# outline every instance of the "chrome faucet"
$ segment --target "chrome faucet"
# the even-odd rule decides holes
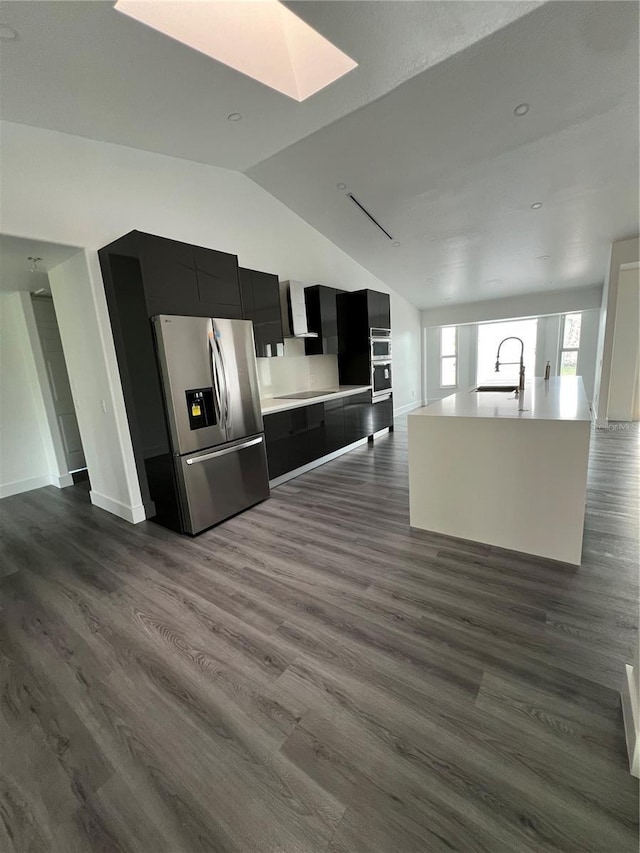
[[[515,393],[517,397],[519,393],[524,391],[524,379],[525,375],[524,358],[524,344],[521,338],[510,336],[501,341],[498,347],[495,366],[495,372],[499,372],[500,366],[510,364],[519,364],[519,386]],[[500,362],[499,358],[502,344],[511,339],[519,341],[521,345],[521,353],[519,362]]]

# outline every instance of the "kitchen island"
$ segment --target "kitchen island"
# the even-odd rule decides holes
[[[408,415],[409,449],[410,521],[412,527],[577,565],[581,562],[591,417],[581,377],[554,377],[549,380],[533,379],[519,399],[512,393],[493,391],[477,392],[473,386]]]

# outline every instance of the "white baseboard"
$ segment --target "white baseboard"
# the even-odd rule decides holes
[[[394,409],[394,416],[399,416],[421,407],[424,405],[421,401],[415,401],[405,405]]]
[[[621,697],[626,740],[631,774],[640,778],[640,710],[639,703],[637,677],[632,666],[627,664],[625,668],[625,675],[621,692]]]
[[[61,476],[59,476],[52,474],[50,476],[50,484],[58,488],[65,488],[74,485],[73,476],[68,473]]]
[[[134,506],[130,506],[101,494],[91,489],[90,496],[92,504],[133,524],[136,524],[146,519],[145,511],[143,505]]]
[[[8,497],[14,495],[51,485],[52,483],[51,475],[49,473],[3,484],[0,484],[0,498]]]

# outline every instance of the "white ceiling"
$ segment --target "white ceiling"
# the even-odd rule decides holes
[[[603,282],[611,241],[639,233],[638,3],[549,3],[488,38],[410,80],[369,105],[333,123],[249,170],[248,174],[371,271],[419,307],[483,299],[596,284]],[[395,248],[335,186],[342,181],[401,245]],[[522,118],[513,115],[515,105],[528,101],[530,112]]]
[[[391,0],[336,2],[294,2],[286,4],[359,64],[358,68],[301,104],[114,10],[112,2],[42,2],[3,2],[2,20],[19,32],[19,40],[2,43],[2,114],[4,119],[239,170],[245,169],[391,90],[403,81],[539,6],[540,1],[398,2]],[[241,113],[242,121],[228,122],[228,114]]]
[[[359,67],[302,105],[114,11],[111,2],[3,2],[2,21],[19,31],[19,40],[2,43],[2,117],[11,120],[244,171],[344,250],[419,307],[602,283],[611,241],[638,234],[638,4],[627,2],[398,2],[391,0],[286,3],[358,63]],[[401,245],[395,249],[335,186],[343,181]],[[513,108],[524,101],[531,105],[527,116],[514,118]],[[241,122],[226,121],[232,112],[242,113]]]
[[[47,272],[76,254],[80,249],[75,247],[32,240],[0,234],[0,291],[27,291],[34,292],[42,287],[49,291],[49,282]],[[32,274],[29,256],[42,259],[37,263],[37,271]]]

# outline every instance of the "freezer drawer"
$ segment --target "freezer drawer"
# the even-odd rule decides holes
[[[195,534],[269,497],[269,487],[264,437],[262,434],[207,451],[176,457],[177,470],[185,532]]]

